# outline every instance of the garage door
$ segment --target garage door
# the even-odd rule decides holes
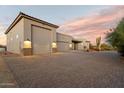
[[[69,51],[69,43],[61,42],[57,42],[57,50],[62,52],[67,51]]]
[[[52,37],[51,33],[52,35],[51,31],[40,27],[32,26],[32,40],[33,54],[41,54],[48,53],[52,51],[51,46],[51,42],[52,44],[51,40],[52,41],[51,35]]]

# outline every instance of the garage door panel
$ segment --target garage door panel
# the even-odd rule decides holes
[[[39,54],[48,53],[52,50],[50,50],[50,46],[48,45],[46,45],[42,46],[34,44],[33,49],[33,54]]]
[[[69,51],[69,43],[58,42],[57,46],[59,51]]]
[[[32,43],[33,49],[33,54],[40,54],[47,53],[51,52],[51,42],[52,44],[51,40],[52,42],[51,31],[49,31],[49,30],[38,27],[33,26],[33,28],[32,32],[33,30],[32,35],[32,39],[33,45]]]

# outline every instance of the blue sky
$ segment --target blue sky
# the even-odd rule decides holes
[[[27,5],[29,6],[0,6],[0,12],[1,10],[0,18],[0,22],[1,22],[8,26],[9,25],[11,21],[13,21],[16,16],[17,16],[20,11],[21,11],[30,15],[41,19],[50,22],[57,24],[61,24],[67,20],[69,20],[79,17],[86,16],[93,12],[98,11],[105,8],[110,7],[108,6],[83,6],[85,5],[81,6],[75,6],[77,5],[73,6],[44,6],[46,5],[42,6],[44,5],[40,6],[31,6]]]
[[[6,36],[3,34],[7,28],[9,26],[19,13],[20,11],[25,13],[31,16],[44,20],[49,22],[61,26],[56,30],[58,31],[65,34],[71,35],[76,38],[83,38],[90,41],[95,43],[95,39],[100,36],[101,38],[102,36],[102,41],[105,41],[105,37],[106,37],[105,33],[111,28],[114,28],[117,24],[124,16],[124,6],[110,6],[92,5],[81,5],[83,6],[76,5],[71,6],[73,5],[64,6],[66,5],[50,6],[43,5],[37,6],[39,5],[33,5],[21,6],[15,5],[17,6],[0,6],[0,12],[1,10],[0,19],[0,44],[6,43]]]

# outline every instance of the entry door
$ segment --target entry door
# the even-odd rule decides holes
[[[33,54],[41,54],[48,53],[52,51],[51,45],[52,41],[51,43],[52,39],[51,37],[52,37],[51,33],[52,35],[51,31],[40,27],[32,26],[32,40]]]

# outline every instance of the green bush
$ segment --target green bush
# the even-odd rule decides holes
[[[111,45],[104,43],[103,44],[102,43],[100,47],[102,51],[107,50],[114,50],[114,49]]]
[[[115,29],[114,29],[112,33],[108,33],[107,38],[107,40],[113,47],[117,48],[118,52],[122,55],[124,55],[124,17],[119,23]]]

